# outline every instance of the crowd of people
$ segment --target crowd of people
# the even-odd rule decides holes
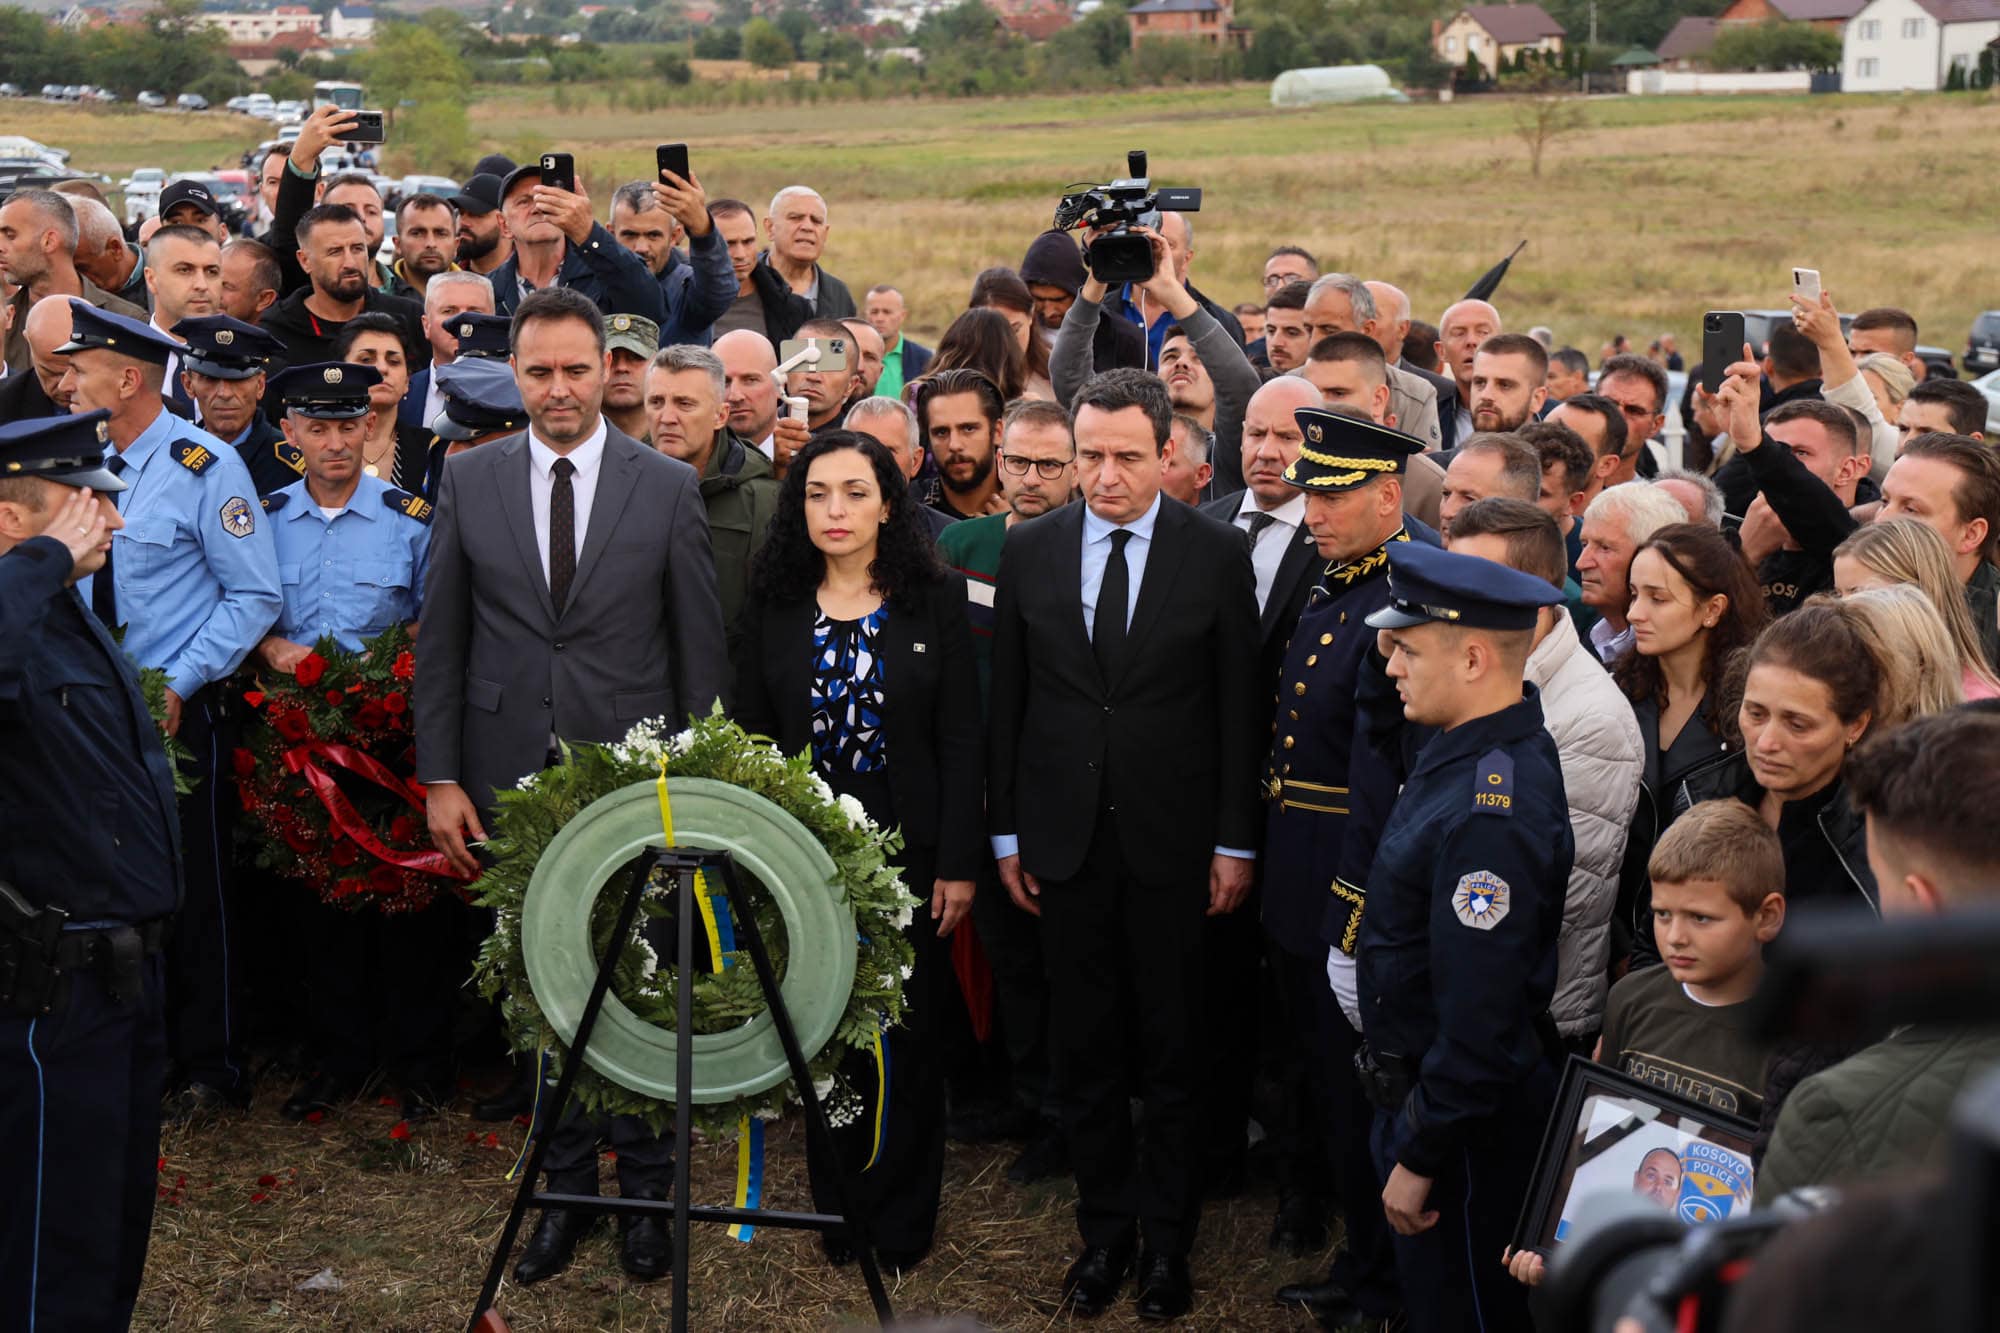
[[[1910,314],[1883,304],[1843,324],[1830,292],[1671,402],[1672,343],[1591,359],[1479,298],[1415,319],[1420,273],[1354,277],[1280,243],[1257,274],[1205,276],[1264,295],[1227,309],[1196,287],[1194,221],[1161,214],[1146,280],[1104,283],[1070,233],[1027,237],[1018,266],[986,268],[933,350],[907,336],[902,293],[827,271],[828,199],[793,185],[760,208],[665,173],[596,201],[531,164],[489,157],[456,195],[400,199],[392,263],[375,185],[320,168],[353,113],[325,107],[260,164],[265,232],[232,238],[199,183],[170,184],[144,237],[130,241],[88,185],[16,191],[0,208],[6,371],[0,390],[0,1060],[0,1321],[13,1328],[123,1329],[140,1290],[162,1117],[226,1135],[255,1092],[294,1120],[335,1114],[384,1078],[413,1119],[453,1105],[467,1048],[463,980],[486,921],[456,894],[396,916],[332,909],[245,866],[232,775],[250,683],[404,625],[417,637],[409,708],[431,840],[458,871],[478,874],[499,792],[584,743],[722,707],[903,834],[897,865],[921,899],[891,1088],[865,1078],[867,1125],[810,1162],[823,1209],[852,1174],[885,1265],[915,1268],[935,1244],[948,1138],[1018,1142],[1008,1180],[1074,1179],[1080,1249],[1049,1295],[1079,1318],[1133,1297],[1140,1317],[1171,1321],[1196,1308],[1203,1204],[1275,1180],[1272,1249],[1307,1257],[1341,1235],[1328,1273],[1273,1293],[1331,1328],[1362,1321],[1431,1330],[1530,1328],[1545,1255],[1509,1249],[1564,1063],[1580,1055],[1759,1128],[1757,1199],[1936,1165],[1956,1093],[2000,1056],[1990,1017],[1890,1032],[1854,1049],[1779,1043],[1744,1019],[1763,961],[1801,915],[1956,913],[1994,895],[2000,855],[1975,775],[2000,769],[2000,470],[1977,391],[1927,374]],[[642,1121],[571,1111],[547,1132],[550,1190],[595,1195],[607,1144],[622,1194],[666,1198],[672,1153]],[[547,1208],[513,1270],[523,1284],[561,1274],[598,1215]],[[664,1276],[672,1251],[657,1219],[623,1216],[618,1261],[637,1280]],[[524,1058],[462,1109],[502,1121],[532,1106],[541,1066]],[[311,938],[303,978],[272,972],[270,939]],[[132,663],[163,680],[159,726]]]

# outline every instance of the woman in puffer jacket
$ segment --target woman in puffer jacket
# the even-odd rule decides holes
[[[1656,841],[1677,815],[1702,797],[1689,798],[1689,783],[1702,784],[1741,751],[1735,725],[1736,703],[1724,686],[1733,662],[1763,628],[1769,615],[1754,575],[1739,554],[1716,529],[1684,523],[1660,529],[1634,553],[1628,576],[1632,599],[1627,616],[1634,633],[1633,649],[1614,666],[1615,678],[1633,707],[1642,739],[1643,772],[1640,793],[1631,818],[1613,922],[1612,959],[1657,962],[1646,867]]]

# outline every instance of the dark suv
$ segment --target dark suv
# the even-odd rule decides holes
[[[1978,315],[1971,326],[1964,359],[1966,375],[1975,377],[2000,367],[2000,310],[1989,310]]]

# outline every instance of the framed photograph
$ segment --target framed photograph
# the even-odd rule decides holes
[[[1544,1137],[1515,1238],[1516,1249],[1531,1248],[1547,1255],[1571,1236],[1577,1206],[1590,1196],[1619,1189],[1647,1198],[1692,1226],[1740,1215],[1750,1210],[1754,1184],[1751,1150],[1754,1124],[1639,1082],[1619,1071],[1575,1055],[1566,1066],[1556,1106]]]

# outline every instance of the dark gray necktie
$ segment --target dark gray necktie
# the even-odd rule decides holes
[[[1111,544],[1096,603],[1092,637],[1094,649],[1100,668],[1107,680],[1115,675],[1125,648],[1130,587],[1130,573],[1124,550],[1132,535],[1129,530],[1117,529],[1110,534]]]
[[[572,477],[576,469],[568,458],[558,458],[552,465],[552,482],[549,515],[549,585],[552,604],[558,617],[563,613],[575,572],[575,522]]]
[[[116,595],[113,574],[113,555],[115,551],[115,535],[112,544],[107,550],[104,563],[92,578],[91,606],[94,613],[107,629],[116,629],[117,623]],[[120,476],[128,467],[122,456],[113,456],[105,461],[104,468],[115,476]]]
[[[1278,521],[1272,515],[1260,511],[1251,513],[1248,520],[1248,539],[1250,547],[1254,550],[1264,531]]]

